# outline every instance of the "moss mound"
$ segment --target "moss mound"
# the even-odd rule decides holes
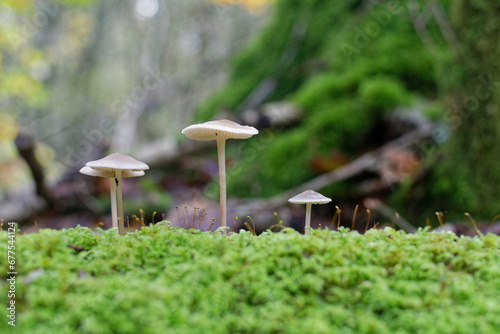
[[[416,234],[407,234],[390,229],[372,230],[365,235],[345,230],[338,231],[318,230],[305,236],[288,229],[280,233],[267,232],[257,237],[245,232],[228,236],[174,228],[164,222],[120,238],[111,231],[93,230],[79,227],[64,231],[42,230],[39,234],[17,236],[17,320],[16,333],[211,333],[405,333],[497,333],[500,326],[498,297],[500,293],[500,238],[491,234],[481,238],[458,237],[448,233],[437,233],[421,230]],[[5,287],[6,259],[2,255],[0,276]],[[5,320],[0,323],[0,330],[3,334],[10,329]],[[7,233],[0,232],[0,243],[7,245]],[[0,301],[4,306],[7,302],[6,293],[1,293]]]

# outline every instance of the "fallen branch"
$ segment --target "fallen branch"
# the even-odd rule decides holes
[[[216,144],[212,141],[193,141],[185,140],[179,143],[175,138],[168,138],[151,142],[136,149],[133,153],[134,157],[146,163],[152,168],[160,167],[176,163],[194,154],[205,152],[211,149],[216,149]],[[299,120],[301,116],[301,111],[291,104],[286,102],[275,102],[263,106],[259,112],[253,111],[256,114],[248,115],[248,119],[234,119],[234,117],[229,118],[234,121],[259,128],[261,130],[268,128],[272,130],[277,128],[282,130],[291,126]],[[229,116],[221,115],[215,119],[227,118]],[[260,122],[264,120],[265,126]],[[252,118],[256,115],[257,119]]]
[[[211,148],[215,148],[216,146],[214,142],[210,141],[184,141],[180,144],[174,140],[168,139],[166,140],[160,140],[146,145],[134,151],[134,156],[141,161],[145,162],[147,164],[152,168],[160,167],[180,161],[187,156],[206,151]]]
[[[258,210],[271,210],[286,204],[288,199],[305,190],[314,190],[318,191],[327,186],[337,182],[346,180],[360,174],[377,166],[380,158],[389,150],[403,148],[422,140],[431,137],[434,129],[433,125],[426,125],[422,127],[398,138],[386,144],[375,150],[365,154],[349,163],[330,172],[321,175],[301,185],[276,196],[270,198],[264,199],[249,200],[246,204],[233,206],[235,214],[243,216]]]

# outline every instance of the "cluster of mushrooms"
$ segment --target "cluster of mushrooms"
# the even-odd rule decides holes
[[[121,235],[125,235],[122,194],[122,178],[126,178],[142,176],[145,174],[143,170],[148,170],[149,166],[142,162],[136,160],[130,156],[119,153],[115,153],[98,160],[88,162],[80,171],[80,173],[92,176],[110,178],[111,207],[112,219],[112,228],[118,228],[118,233]]]
[[[141,176],[145,174],[144,171],[149,169],[148,165],[133,158],[127,155],[119,153],[114,153],[102,159],[88,162],[80,171],[81,173],[92,176],[109,178],[110,182],[112,225],[113,228],[118,228],[118,234],[125,235],[122,194],[122,179]],[[203,141],[216,140],[218,152],[219,178],[220,194],[220,217],[221,215],[220,227],[224,228],[224,233],[226,233],[227,221],[226,188],[225,155],[225,141],[228,139],[246,139],[258,134],[258,130],[253,127],[241,125],[229,120],[218,120],[199,124],[195,124],[187,127],[181,132],[190,139]],[[307,234],[310,227],[311,207],[312,204],[325,204],[332,200],[312,190],[308,190],[288,200],[292,203],[299,204],[306,204],[306,215],[305,230]]]

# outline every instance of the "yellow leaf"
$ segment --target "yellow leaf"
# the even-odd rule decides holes
[[[10,7],[15,10],[26,10],[31,9],[34,7],[35,3],[35,1],[29,0],[3,0],[4,4]]]
[[[210,0],[214,3],[216,3],[222,5],[228,5],[233,6],[238,5],[242,6],[252,13],[259,13],[263,8],[264,7],[275,2],[275,0]]]

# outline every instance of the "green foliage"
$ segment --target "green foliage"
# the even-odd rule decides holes
[[[274,133],[269,131],[262,135],[268,138],[263,146],[254,146],[252,140],[242,150],[242,156],[250,155],[250,163],[241,164],[229,170],[228,183],[228,188],[230,193],[241,197],[262,196],[269,196],[281,190],[292,186],[297,182],[303,182],[311,178],[313,175],[309,169],[308,165],[311,154],[308,150],[310,143],[313,139],[306,133],[302,131],[290,131],[283,133]],[[261,183],[266,186],[260,187]]]
[[[249,95],[264,81],[271,79],[276,80],[276,89],[265,102],[287,100],[303,110],[304,117],[301,123],[292,129],[278,132],[270,144],[260,150],[258,159],[241,156],[240,169],[245,171],[232,178],[231,193],[240,196],[264,196],[273,195],[301,183],[314,176],[309,159],[328,156],[334,151],[341,152],[350,157],[355,157],[365,148],[367,136],[382,116],[400,106],[408,106],[419,98],[435,98],[436,84],[433,56],[439,55],[440,47],[433,55],[424,47],[409,18],[405,3],[398,3],[397,10],[390,11],[386,2],[369,7],[361,6],[362,2],[352,0],[330,1],[310,1],[278,1],[273,16],[268,25],[251,45],[235,58],[231,65],[231,75],[227,87],[200,108],[198,114],[198,121],[208,120],[221,110],[229,110],[239,112]],[[433,35],[436,27],[429,23],[429,29]],[[374,25],[379,31],[366,33]],[[380,21],[380,15],[385,15],[385,21]],[[285,170],[293,169],[295,176]]]
[[[258,85],[268,78],[275,78],[278,82],[278,87],[272,97],[273,100],[280,100],[286,98],[288,94],[298,89],[307,77],[303,72],[303,65],[318,56],[319,51],[322,47],[324,39],[340,26],[343,14],[356,4],[358,0],[326,1],[277,1],[273,13],[273,17],[267,26],[257,38],[231,62],[231,73],[228,85],[222,91],[200,107],[197,113],[197,121],[206,121],[212,118],[220,111],[226,108],[234,111]]]
[[[431,120],[437,122],[443,119],[442,111],[445,109],[442,102],[440,101],[433,101],[435,102],[425,106],[423,111],[426,117]]]
[[[398,106],[404,105],[408,105],[408,94],[404,86],[400,82],[389,77],[380,76],[378,77],[371,78],[362,82],[359,88],[359,95],[362,103],[368,108],[375,111],[384,111],[391,110]]]
[[[165,222],[119,237],[114,231],[92,230],[79,227],[64,231],[44,230],[37,234],[19,235],[16,243],[18,268],[16,285],[17,319],[16,333],[196,333],[204,332],[271,333],[396,333],[496,333],[500,325],[497,297],[500,293],[500,238],[489,234],[482,238],[457,237],[450,233],[437,233],[421,230],[416,234],[407,234],[389,229],[371,230],[365,235],[347,231],[316,230],[305,236],[288,229],[280,233],[267,232],[257,237],[245,231],[228,236],[174,228]],[[5,284],[6,263],[4,256],[0,261],[2,284]],[[0,242],[7,245],[7,233],[0,232]],[[6,321],[1,321],[0,328],[2,332],[8,331]],[[0,303],[7,304],[6,294],[1,293]],[[83,252],[72,249],[68,245],[84,247]]]
[[[406,179],[394,193],[391,198],[391,206],[406,216],[413,217],[418,226],[425,226],[426,222],[426,218],[435,219],[435,212],[447,212],[447,218],[452,221],[457,220],[463,220],[463,213],[470,210],[478,205],[475,199],[475,191],[467,186],[466,179],[463,168],[459,166],[454,166],[457,175],[461,175],[463,177],[451,178],[447,175],[450,174],[444,166],[439,165],[436,169],[430,170],[423,180],[416,184],[414,180],[410,178]],[[494,217],[494,213],[489,216],[483,215],[485,219]],[[437,164],[443,164],[443,162],[437,162]],[[476,216],[477,212],[472,212]]]
[[[352,153],[356,152],[363,137],[369,130],[374,115],[367,112],[367,109],[362,108],[360,104],[356,103],[351,100],[339,99],[339,100],[317,105],[316,114],[312,117],[308,118],[307,129],[313,139],[310,146],[318,145],[316,151],[327,155],[332,148],[339,147],[346,151]]]
[[[340,97],[347,92],[353,92],[361,79],[357,74],[360,71],[353,71],[343,76],[333,75],[330,73],[312,77],[303,87],[300,91],[294,94],[293,101],[299,106],[304,109],[307,113],[314,109],[319,102],[330,101]]]
[[[289,131],[281,135],[277,135],[262,154],[262,175],[269,185],[275,183],[270,187],[275,187],[275,189],[281,189],[290,187],[296,182],[302,182],[312,177],[308,167],[308,162],[311,157],[311,153],[307,151],[312,139],[308,134],[302,131]]]
[[[436,206],[439,211],[458,212],[468,211],[477,219],[488,220],[500,213],[500,206],[498,200],[498,184],[500,184],[500,166],[497,161],[500,154],[500,115],[498,107],[500,103],[494,83],[500,75],[500,50],[497,42],[500,38],[500,26],[496,15],[500,7],[497,1],[454,1],[449,4],[450,25],[454,35],[450,55],[441,60],[438,80],[445,105],[443,119],[450,131],[451,138],[442,149],[440,160],[435,164],[424,182],[416,180],[408,192],[401,194],[412,209],[408,214],[416,213],[415,208],[420,207],[420,215],[426,217],[434,214]]]

